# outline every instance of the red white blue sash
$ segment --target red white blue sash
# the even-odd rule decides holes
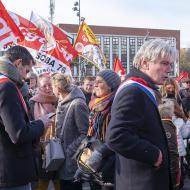
[[[141,79],[140,80],[137,78],[130,78],[124,82],[118,89],[115,96],[116,97],[119,92],[124,88],[128,86],[130,87],[131,86],[135,86],[142,90],[151,100],[157,107],[157,101],[155,95],[154,90],[148,86],[148,83],[145,83],[147,82]]]

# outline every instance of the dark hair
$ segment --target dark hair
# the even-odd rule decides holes
[[[28,50],[24,47],[20,46],[14,46],[10,47],[5,53],[4,56],[10,60],[12,62],[13,62],[18,59],[22,59],[22,63],[23,67],[25,65],[30,65],[31,62],[31,60],[34,65],[35,63],[35,62],[32,56]]]
[[[84,80],[83,78],[83,84],[84,82],[84,81],[88,80],[89,81],[95,81],[95,77],[91,76],[85,76]]]

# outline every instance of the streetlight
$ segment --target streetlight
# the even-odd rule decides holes
[[[55,0],[50,0],[50,18],[49,18],[51,22],[52,24],[53,22],[53,21],[55,10]]]
[[[80,10],[80,0],[79,0],[74,3],[74,7],[71,9],[76,12],[76,16],[79,17],[79,25],[80,27],[80,23],[84,21],[86,19],[83,17],[81,17]],[[79,63],[79,80],[81,80],[81,76],[82,78],[84,74],[85,76],[85,67],[84,60],[82,61],[80,57],[80,55],[78,59]]]
[[[144,38],[144,42],[145,42],[149,40],[150,32],[147,30],[146,36]]]
[[[78,2],[77,0],[74,4],[73,11],[76,11],[76,16],[78,16],[79,18],[79,24],[80,26],[80,0]]]
[[[76,16],[80,17],[79,18],[79,24],[80,26],[80,22],[85,20],[85,18],[83,17],[81,17],[80,10],[80,0],[79,0],[74,3],[74,7],[71,9],[76,12]]]

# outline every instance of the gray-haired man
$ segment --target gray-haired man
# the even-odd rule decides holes
[[[112,107],[111,120],[108,127],[107,140],[107,144],[112,150],[116,152],[117,157],[116,162],[116,190],[167,190],[172,189],[169,165],[168,145],[163,127],[161,121],[157,106],[157,102],[156,95],[158,90],[156,85],[161,85],[168,77],[168,75],[171,71],[171,65],[176,61],[177,55],[176,49],[167,41],[158,39],[154,40],[151,40],[144,43],[135,56],[133,64],[134,68],[130,72],[127,77],[127,81],[122,84],[118,90]]]

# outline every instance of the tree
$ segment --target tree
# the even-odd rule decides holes
[[[179,66],[180,72],[183,71],[188,73],[190,77],[190,48],[186,49],[188,48],[183,48],[181,49],[180,50],[180,64]]]

